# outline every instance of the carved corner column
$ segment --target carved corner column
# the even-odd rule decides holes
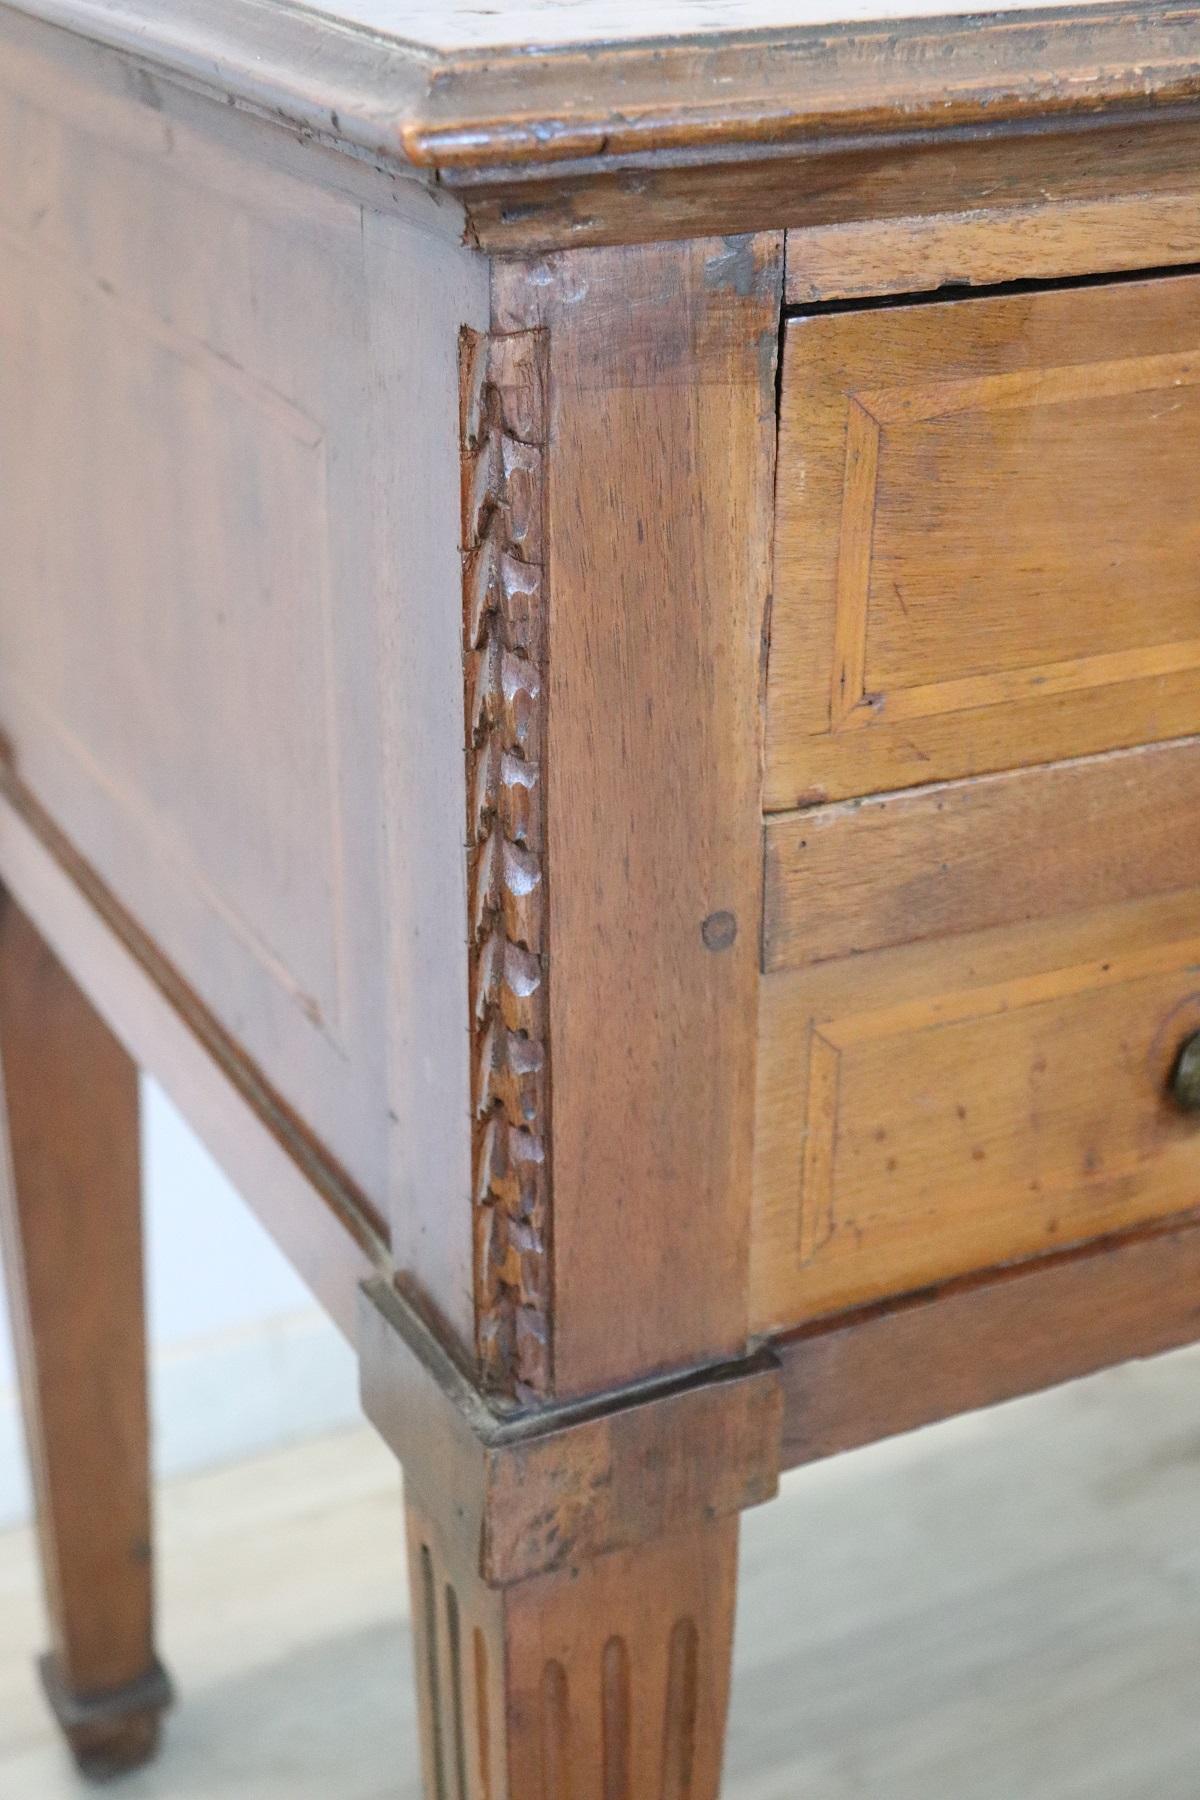
[[[484,1389],[521,1406],[614,1389],[655,1374],[742,1353],[746,1338],[761,888],[761,664],[771,585],[776,363],[782,304],[782,239],[765,235],[581,251],[493,268],[491,332],[462,334],[461,401],[474,1115],[477,1347]]]
[[[542,795],[543,996],[553,1065],[552,1134],[544,1140],[552,1174],[552,1391],[555,1398],[607,1392],[651,1375],[742,1354],[746,1350],[762,880],[762,666],[772,578],[777,359],[782,312],[783,244],[778,233],[574,250],[531,264],[494,264],[491,301],[498,415],[542,445],[539,789]]]
[[[775,1492],[782,1434],[779,1369],[747,1346],[747,1288],[761,874],[760,663],[769,593],[776,355],[782,290],[781,242],[771,236],[571,253],[532,267],[493,268],[492,330],[460,335],[462,522],[477,1359],[466,1373],[386,1284],[365,1293],[361,1342],[365,1408],[405,1466],[427,1793],[435,1800],[717,1800],[728,1690],[740,1511]]]

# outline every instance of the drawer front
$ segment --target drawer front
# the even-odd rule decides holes
[[[788,323],[784,350],[774,608],[768,690],[767,809],[774,810],[1179,736],[1195,728],[1200,703],[1200,277],[1184,276],[1083,288],[812,315]]]
[[[756,1329],[776,1328],[1189,1210],[1200,1204],[1200,1122],[1173,1101],[1170,1080],[1182,1043],[1200,1028],[1200,743],[1190,741],[1119,752],[1048,769],[993,775],[772,820],[767,824],[765,965],[761,1017],[753,1286]]]

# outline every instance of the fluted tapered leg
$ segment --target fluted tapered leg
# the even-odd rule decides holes
[[[727,1709],[737,1568],[738,1520],[726,1519],[502,1589],[489,1589],[451,1553],[427,1507],[409,1499],[408,1531],[427,1800],[718,1800]]]

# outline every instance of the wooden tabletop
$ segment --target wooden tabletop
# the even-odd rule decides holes
[[[435,179],[568,163],[612,164],[618,158],[722,157],[840,139],[1031,122],[1117,110],[1174,108],[1200,100],[1200,8],[1154,0],[1098,4],[1077,0],[1042,9],[1014,0],[983,15],[935,0],[540,0],[488,7],[461,0],[330,0],[326,6],[286,4],[283,0],[0,0],[3,9],[58,24],[254,107]]]
[[[897,20],[980,13],[970,0],[642,0],[526,0],[488,5],[469,0],[343,0],[339,5],[302,0],[306,10],[382,37],[444,51],[584,45],[613,47],[656,39],[674,39],[759,31],[788,32],[805,27],[871,20]],[[1041,0],[1002,0],[986,9],[989,14],[1033,10]],[[1095,0],[1068,0],[1078,7],[1093,4]]]

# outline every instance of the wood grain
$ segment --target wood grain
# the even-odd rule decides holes
[[[759,820],[760,650],[768,589],[780,242],[771,238],[576,255],[535,271],[505,270],[494,301],[498,330],[541,325],[549,332],[551,479],[547,502],[549,712],[547,761],[551,1044],[554,1058],[553,1256],[556,1391],[563,1397],[743,1349],[761,859]]]
[[[794,305],[913,292],[929,292],[947,286],[1000,284],[1019,279],[1050,279],[1172,266],[1200,261],[1200,193],[1187,186],[1178,192],[1118,194],[1104,199],[1061,199],[892,218],[869,219],[789,231],[787,246],[786,299]]]
[[[318,23],[328,33],[335,22],[345,33],[363,32],[404,49],[449,54],[512,52],[528,48],[546,53],[559,48],[592,49],[603,68],[617,42],[632,50],[648,46],[648,40],[665,39],[672,50],[727,42],[731,35],[775,29],[788,36],[798,29],[797,19],[808,18],[828,28],[839,20],[840,4],[798,0],[717,0],[698,15],[693,0],[650,0],[640,8],[625,0],[573,0],[568,10],[557,0],[509,0],[501,11],[482,9],[471,0],[321,0]],[[857,8],[858,22],[904,24],[913,14],[908,0],[866,0]],[[1036,0],[1000,0],[994,11],[1018,23]],[[969,0],[937,0],[943,11],[936,22],[944,27],[969,10]]]
[[[470,1002],[465,924],[469,899],[463,844],[467,806],[463,719],[458,382],[459,328],[484,327],[488,316],[487,266],[426,219],[416,229],[374,204],[361,210],[370,344],[370,393],[355,427],[369,439],[370,476],[360,495],[359,529],[374,544],[370,577],[378,660],[373,670],[360,666],[353,683],[378,690],[379,737],[363,751],[379,763],[381,869],[386,976],[377,986],[388,1068],[387,1203],[393,1259],[404,1280],[463,1354],[474,1346],[470,1037],[464,1026]],[[356,880],[369,887],[374,867],[357,870]]]
[[[148,1418],[142,1254],[137,1071],[121,1047],[10,899],[0,893],[0,1034],[7,1127],[2,1203],[5,1265],[14,1322],[53,1640],[49,1685],[84,1770],[104,1775],[143,1762],[155,1749],[164,1695],[154,1652]]]
[[[756,35],[700,36],[638,46],[638,22],[627,12],[610,23],[611,62],[602,45],[576,47],[539,59],[521,45],[516,53],[447,59],[432,87],[432,104],[401,133],[409,158],[443,172],[546,164],[745,150],[755,145],[903,136],[983,125],[991,128],[1188,103],[1200,88],[1193,16],[1136,4],[1040,10],[1037,18],[967,16],[799,26]],[[1142,53],[1135,75],[1130,68],[1131,35]]]
[[[780,141],[713,160],[631,157],[610,165],[598,158],[582,166],[549,164],[531,180],[529,171],[446,171],[443,186],[461,199],[478,245],[498,257],[613,242],[631,243],[701,234],[787,228],[797,235],[863,223],[876,230],[882,224],[981,212],[1002,224],[1007,213],[1067,203],[1146,202],[1191,191],[1200,128],[1189,110],[1099,115],[1082,128],[1077,122],[1010,133],[964,128],[865,139]],[[1119,267],[1143,269],[1151,265],[1131,227]],[[1150,212],[1147,222],[1148,246],[1161,238]],[[1013,268],[1002,279],[1017,278],[1022,260],[1014,245]],[[846,259],[849,274],[861,273],[852,247]],[[927,292],[926,272],[908,286]],[[1036,256],[1039,237],[1031,233],[1030,254]],[[1100,232],[1096,243],[1109,244],[1111,234]],[[1177,252],[1164,255],[1167,264],[1181,260]],[[1039,240],[1048,249],[1054,234]]]
[[[768,690],[767,807],[775,809],[1182,735],[1195,729],[1200,673],[1193,584],[1200,500],[1193,440],[1200,417],[1200,357],[1194,277],[794,319],[786,329],[772,645]]]
[[[784,1461],[787,1466],[804,1463],[961,1413],[992,1405],[1139,1357],[1153,1356],[1200,1339],[1200,1313],[1196,1299],[1200,1270],[1200,1227],[1191,1224],[1139,1234],[1048,1259],[1032,1268],[1016,1269],[956,1284],[903,1301],[851,1314],[777,1342],[785,1389]]]
[[[32,790],[219,1015],[385,1211],[387,1097],[376,971],[384,954],[380,894],[359,872],[372,868],[379,763],[362,749],[376,729],[369,690],[349,727],[342,700],[371,641],[371,583],[346,509],[367,465],[360,410],[362,297],[349,273],[362,257],[360,209],[243,166],[234,152],[194,137],[136,145],[81,129],[49,70],[40,93],[0,94],[1,240],[7,275],[0,298],[0,331],[9,347],[0,376],[0,454],[11,469],[1,521],[7,572],[0,612],[0,716]],[[349,346],[336,372],[311,349],[333,337]],[[350,403],[357,446],[337,473]],[[298,313],[284,296],[304,289],[308,305]]]
[[[966,780],[944,783],[771,817],[765,830],[764,967],[770,973],[842,957],[1190,888],[1200,885],[1200,741],[1191,739]]]
[[[738,1520],[725,1520],[596,1560],[569,1575],[543,1576],[502,1591],[485,1589],[458,1558],[421,1502],[408,1500],[408,1533],[426,1793],[461,1800],[521,1800],[533,1794],[555,1800],[718,1800],[728,1701],[738,1537]]]

